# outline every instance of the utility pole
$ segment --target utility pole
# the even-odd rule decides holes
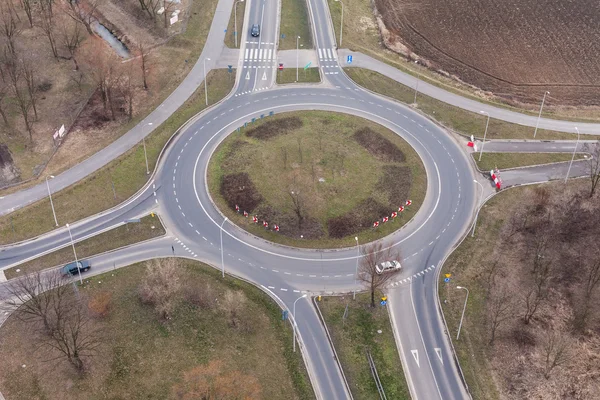
[[[575,127],[575,129],[577,133],[577,139],[573,153],[565,179],[565,183],[567,183],[568,177],[569,179],[570,172],[574,158],[575,154],[577,150],[580,137],[580,135],[579,131],[577,127]]]
[[[464,305],[460,322],[456,339],[457,341],[459,338],[460,333],[465,312],[468,298],[469,296],[469,292],[467,288],[459,286],[457,286],[457,289],[462,289],[466,290],[467,294],[466,296]]]
[[[485,142],[486,137],[488,129],[490,117],[490,115],[489,113],[484,111],[480,111],[480,113],[488,115],[487,116],[487,120],[482,145],[480,150],[479,161],[481,161],[482,153]]]
[[[538,128],[539,123],[541,115],[545,100],[546,95],[549,94],[549,91],[545,91],[541,104],[540,110],[538,116],[534,132],[534,137],[535,139]]]
[[[50,189],[49,186],[48,178],[50,178],[52,179],[56,177],[52,175],[48,175],[50,176],[46,176],[46,180],[47,188],[52,210],[55,223],[55,226],[58,227],[59,225],[57,221],[57,219],[54,207]]]

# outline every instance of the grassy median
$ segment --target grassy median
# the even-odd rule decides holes
[[[296,68],[290,67],[285,68],[281,71],[277,70],[277,84],[297,83],[311,83],[320,82],[320,76],[318,68],[309,68],[305,69],[301,65],[298,70],[298,80],[296,80]]]
[[[470,112],[432,98],[418,92],[416,108],[445,127],[465,135],[473,135],[479,138],[483,137],[487,120],[485,115]],[[352,67],[344,69],[348,76],[358,84],[372,91],[392,98],[406,104],[414,104],[415,90],[376,72],[365,69]],[[491,117],[486,138],[490,139],[533,139],[534,128],[510,123],[492,118]],[[576,134],[538,129],[536,139],[541,140],[576,139]],[[598,136],[588,135],[581,135],[581,139],[595,140]]]
[[[322,301],[318,303],[330,333],[337,353],[352,393],[355,399],[376,400],[380,399],[377,389],[369,368],[366,352],[370,352],[378,372],[383,388],[388,399],[404,400],[410,397],[386,307],[378,305],[375,309],[370,308],[370,294],[361,292],[353,301],[351,295],[336,297],[322,297]]]
[[[164,235],[165,230],[158,216],[156,214],[146,216],[140,219],[140,222],[131,222],[77,243],[75,245],[77,255],[79,260],[101,253]],[[10,279],[33,272],[66,264],[74,260],[73,250],[70,245],[61,249],[4,271],[6,278]]]
[[[479,153],[472,153],[472,157],[476,163],[478,168],[483,171],[488,171],[494,168],[503,169],[514,168],[560,162],[570,161],[572,157],[572,154],[564,153],[483,153],[480,162],[479,159]],[[576,154],[575,159],[583,159],[584,155],[580,154]]]
[[[309,21],[306,0],[281,0],[281,16],[279,34],[280,32],[278,47],[279,50],[285,50],[296,49],[296,38],[300,36],[299,43],[302,49],[310,49],[313,47],[312,36],[312,32]]]
[[[147,182],[149,177],[146,173],[143,145],[139,144],[104,167],[71,186],[53,195],[53,200],[59,224],[71,223],[110,208],[129,198]],[[49,198],[45,198],[39,201],[5,216],[0,217],[0,244],[14,243],[55,229]],[[204,82],[189,99],[173,114],[146,138],[146,145],[150,172],[154,169],[159,153],[173,133],[194,115],[206,108],[204,96]],[[209,96],[209,105],[217,102],[227,95],[232,89],[234,82],[227,70],[213,70],[208,74]]]
[[[250,387],[256,395],[249,398],[307,400],[314,396],[300,353],[292,352],[292,332],[288,321],[282,321],[280,308],[263,292],[251,285],[229,277],[222,279],[219,272],[203,264],[189,260],[165,259],[160,263],[173,262],[178,283],[168,319],[162,318],[153,305],[141,301],[147,263],[141,263],[97,276],[79,288],[79,296],[90,305],[92,315],[85,332],[96,332],[100,345],[90,358],[84,358],[87,373],[80,375],[54,350],[40,342],[43,335],[36,325],[11,316],[0,329],[0,355],[2,362],[0,373],[0,389],[7,398],[18,400],[33,399],[64,400],[87,399],[156,399],[199,398],[182,384],[195,369],[199,369],[195,376],[215,376],[214,387],[229,391],[232,399]]]

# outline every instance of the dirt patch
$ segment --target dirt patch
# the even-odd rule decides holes
[[[396,204],[401,205],[408,199],[409,193],[412,183],[412,173],[410,167],[394,165],[383,166],[383,175],[378,183],[377,188],[382,191],[388,193],[389,203],[392,204]]]
[[[389,206],[383,205],[372,198],[368,198],[359,204],[354,211],[348,214],[329,219],[328,224],[328,232],[330,237],[337,238],[341,238],[355,234],[367,228],[371,227],[374,221],[379,221],[382,217],[390,214],[395,209]]]
[[[246,136],[262,140],[266,140],[277,136],[281,134],[286,134],[302,127],[304,122],[298,117],[291,117],[287,118],[282,118],[272,121],[270,121],[259,126],[251,129],[246,134]]]
[[[14,182],[18,180],[19,176],[18,170],[15,168],[11,154],[8,148],[5,144],[0,144],[0,186],[4,186]]]
[[[590,54],[600,54],[600,32],[595,24],[588,22],[600,19],[600,4],[592,0],[569,3],[559,0],[550,0],[543,3],[533,0],[500,2],[489,0],[463,0],[456,2],[437,0],[418,4],[405,0],[374,0],[387,30],[383,35],[390,50],[400,50],[406,45],[405,54],[415,53],[433,68],[474,86],[493,93],[511,102],[538,103],[545,90],[550,91],[548,104],[600,105],[600,66]]]
[[[231,209],[235,210],[236,205],[240,207],[241,211],[245,211],[252,213],[258,205],[263,199],[247,173],[236,173],[223,176],[221,184],[221,194]]]
[[[277,224],[281,229],[279,234],[291,237],[309,239],[318,239],[322,237],[324,233],[320,221],[314,218],[308,217],[304,217],[301,224],[299,224],[297,216],[289,212],[281,212],[266,204],[258,207],[256,213],[259,218],[259,225],[263,220],[268,221],[270,225],[269,229],[273,229],[273,224]]]
[[[405,162],[405,156],[401,150],[394,144],[376,132],[368,128],[362,128],[354,133],[353,138],[370,153],[379,160],[386,162]]]

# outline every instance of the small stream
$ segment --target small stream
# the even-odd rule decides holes
[[[126,59],[130,57],[130,53],[126,46],[116,37],[104,26],[97,21],[93,21],[91,25],[92,29],[95,33],[109,44],[119,56]]]

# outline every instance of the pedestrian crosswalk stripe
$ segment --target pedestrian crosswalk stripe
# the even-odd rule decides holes
[[[319,59],[323,59],[322,50],[323,49],[319,48],[318,47]]]
[[[247,47],[245,50],[245,60],[248,60],[249,50]]]
[[[328,47],[327,52],[327,56],[328,58],[332,58],[330,49]]]

